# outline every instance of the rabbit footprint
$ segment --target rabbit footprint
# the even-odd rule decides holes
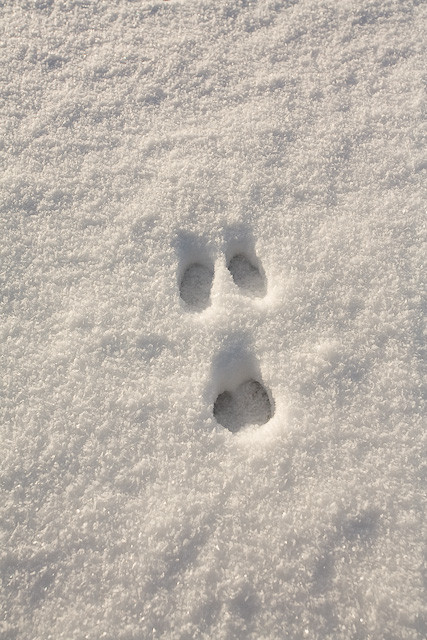
[[[273,413],[272,406],[267,391],[261,383],[253,379],[249,379],[244,382],[233,392],[225,391],[219,394],[214,404],[213,413],[218,423],[225,427],[232,432],[238,432],[242,427],[250,425],[262,425],[269,421]]]
[[[214,275],[214,271],[208,265],[196,262],[189,265],[186,269],[182,277],[180,285],[180,295],[183,301],[194,311],[201,311],[208,307],[210,303],[210,294]]]
[[[210,400],[214,399],[213,414],[218,423],[233,433],[247,426],[266,424],[274,414],[274,405],[271,395],[261,382],[261,372],[250,346],[250,341],[243,336],[233,336],[227,343],[215,359],[213,365],[213,378],[217,387]],[[190,311],[201,312],[211,305],[211,293],[214,277],[214,265],[209,253],[209,243],[203,238],[198,238],[191,234],[180,232],[175,245],[180,263],[177,279],[180,297]],[[241,293],[251,298],[263,297],[267,290],[267,282],[264,270],[253,249],[250,241],[241,238],[237,241],[230,240],[226,256],[226,264],[235,284]]]
[[[227,266],[231,274],[236,285],[240,288],[242,292],[251,297],[263,297],[266,292],[266,279],[261,266],[259,267],[252,263],[244,253],[240,252],[234,255],[229,261]]]
[[[223,341],[222,349],[214,359],[212,365],[212,380],[214,385],[213,404],[213,414],[219,424],[234,433],[247,426],[254,425],[262,425],[268,422],[274,413],[274,403],[270,393],[262,382],[262,373],[258,361],[253,352],[250,336],[240,332]]]

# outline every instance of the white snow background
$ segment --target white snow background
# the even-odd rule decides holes
[[[5,640],[233,640],[365,640],[417,640],[427,638],[427,474],[425,313],[426,309],[426,3],[419,0],[208,0],[204,1],[84,0],[7,0],[1,3],[1,362],[0,639]],[[212,415],[215,399],[249,378],[264,385],[274,415],[264,424],[246,426],[232,434]],[[199,308],[180,296],[181,281],[192,262],[214,271],[211,291],[199,281],[208,301]],[[256,298],[235,283],[227,265],[237,252],[258,268],[266,290]],[[253,406],[242,401],[235,411],[249,423]]]

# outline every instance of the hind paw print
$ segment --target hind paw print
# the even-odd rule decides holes
[[[214,276],[214,269],[207,259],[203,260],[200,259],[189,264],[185,269],[179,284],[180,297],[186,304],[190,310],[198,312],[202,311],[210,305],[210,297]],[[253,298],[265,297],[267,287],[266,277],[259,260],[252,261],[242,250],[234,253],[226,264],[235,284],[243,295]]]
[[[201,311],[208,307],[210,303],[210,294],[214,275],[214,271],[208,265],[196,262],[189,265],[184,272],[180,284],[180,297],[193,311]]]
[[[263,297],[266,293],[266,279],[262,269],[251,262],[245,254],[238,252],[229,261],[227,266],[233,278],[234,282],[240,289],[243,293],[251,297]]]

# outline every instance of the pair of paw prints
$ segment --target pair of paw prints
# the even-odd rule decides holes
[[[262,425],[268,422],[273,414],[273,403],[270,395],[262,383],[260,372],[253,358],[241,353],[239,349],[229,349],[224,355],[226,360],[222,364],[223,374],[218,370],[219,381],[223,377],[223,383],[218,385],[220,391],[216,396],[213,406],[213,414],[219,424],[234,433],[249,425]],[[179,284],[180,297],[192,312],[201,312],[210,305],[210,295],[215,273],[214,266],[206,261],[199,260],[192,263],[185,269]],[[265,296],[267,289],[266,276],[259,260],[251,260],[246,253],[240,251],[233,254],[227,262],[227,268],[235,285],[242,294],[252,298],[259,298]]]
[[[213,413],[218,423],[230,430],[232,432],[236,432],[247,425],[262,425],[269,421],[273,414],[272,405],[267,391],[262,383],[252,378],[249,378],[240,384],[232,391],[226,390],[219,394],[214,404]]]
[[[195,262],[188,266],[183,275],[180,285],[180,295],[184,302],[194,311],[201,311],[208,307],[210,303],[210,294],[214,277],[214,271],[213,266],[205,263]],[[266,280],[262,270],[257,266],[243,253],[237,253],[227,262],[227,267],[231,275],[236,286],[240,289],[243,294],[255,298],[264,296],[266,292]]]

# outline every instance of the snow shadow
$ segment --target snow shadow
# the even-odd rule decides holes
[[[211,303],[210,295],[214,276],[214,264],[208,248],[208,241],[204,238],[188,232],[182,231],[178,233],[173,245],[177,255],[178,261],[177,280],[180,296],[188,309],[192,311],[199,312],[207,308]]]
[[[250,229],[242,225],[235,225],[227,229],[224,233],[225,251],[227,267],[231,275],[236,286],[240,289],[241,293],[253,298],[264,297],[267,291],[267,280],[265,272],[260,261],[255,252],[255,240]]]
[[[213,402],[213,414],[219,424],[234,433],[249,425],[259,426],[268,422],[274,413],[274,405],[271,394],[264,385],[258,361],[249,349],[249,345],[243,340],[236,342],[235,338],[229,340],[214,360],[212,366],[212,383],[209,391],[210,395],[210,402]]]

